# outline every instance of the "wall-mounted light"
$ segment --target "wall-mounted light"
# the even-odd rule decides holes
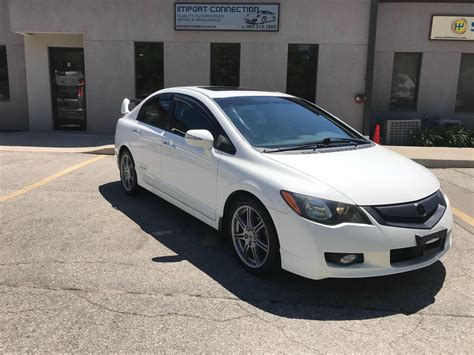
[[[361,104],[366,102],[367,100],[367,96],[366,98],[365,94],[358,94],[354,97],[354,100],[357,104]]]

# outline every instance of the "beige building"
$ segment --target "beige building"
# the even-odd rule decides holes
[[[176,7],[184,4],[169,0],[0,0],[0,130],[23,130],[46,131],[57,129],[74,129],[96,134],[113,134],[123,97],[136,98],[163,87],[187,85],[227,85],[293,93],[314,101],[361,131],[370,132],[376,121],[403,120],[455,122],[474,128],[474,42],[469,35],[474,32],[474,3],[470,1],[296,0],[258,1],[216,1],[203,10],[204,1],[185,1],[189,9]],[[454,38],[431,39],[433,25],[442,33],[446,32]],[[366,95],[368,102],[355,102]],[[447,21],[450,25],[445,29],[442,24]]]

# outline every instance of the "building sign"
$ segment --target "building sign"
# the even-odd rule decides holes
[[[474,17],[462,16],[433,16],[432,21],[430,39],[433,40],[455,40],[474,41]]]
[[[279,27],[279,4],[263,3],[175,3],[175,30],[219,31],[278,31]]]

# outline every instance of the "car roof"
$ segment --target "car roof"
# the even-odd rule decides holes
[[[169,88],[160,92],[187,91],[198,92],[207,96],[214,99],[215,98],[240,97],[245,96],[258,96],[291,97],[291,95],[279,92],[274,92],[264,91],[249,89],[234,87],[214,86],[191,86],[187,87],[181,87]]]

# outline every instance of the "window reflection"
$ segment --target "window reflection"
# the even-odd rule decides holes
[[[317,65],[318,57],[318,46],[313,44],[289,44],[288,49],[287,78],[287,93],[303,98],[314,103],[316,96]]]
[[[136,98],[145,97],[154,92],[164,88],[164,83],[163,47],[163,43],[153,42],[135,42],[135,72],[136,94]]]
[[[462,54],[458,85],[456,103],[456,112],[474,112],[474,54]]]
[[[240,43],[211,43],[211,86],[226,86],[239,87],[240,83]]]
[[[421,53],[395,53],[392,80],[390,103],[390,111],[416,111],[419,79],[419,74],[421,58]]]
[[[6,46],[0,46],[0,101],[8,101],[10,98],[9,85],[8,72],[7,59],[6,50]]]

